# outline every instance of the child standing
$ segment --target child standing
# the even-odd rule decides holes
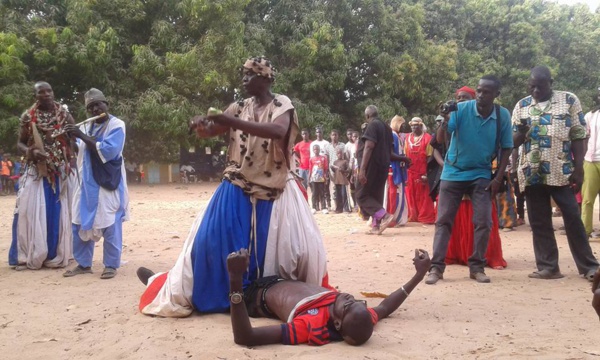
[[[324,188],[328,174],[328,160],[324,155],[320,155],[320,146],[315,144],[313,147],[313,157],[311,157],[309,162],[310,168],[310,183],[312,195],[313,214],[319,211],[319,204],[321,204],[322,212],[326,215],[328,212],[324,196]]]
[[[346,188],[349,183],[348,177],[350,173],[349,164],[348,160],[346,160],[342,149],[340,148],[336,149],[337,155],[337,161],[336,159],[331,167],[334,174],[334,179],[332,180],[335,186],[335,198],[336,206],[335,213],[342,213],[344,209],[344,204],[347,204],[347,197]],[[348,207],[347,212],[351,211]]]

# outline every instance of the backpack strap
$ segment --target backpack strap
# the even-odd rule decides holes
[[[499,165],[500,160],[502,151],[500,143],[501,123],[501,119],[500,114],[501,114],[499,105],[495,104],[496,118],[496,137],[495,146],[496,156],[498,164]]]

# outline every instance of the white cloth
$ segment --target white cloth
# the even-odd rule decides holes
[[[273,208],[271,214],[267,244],[265,256],[264,276],[277,275],[285,279],[294,279],[317,285],[321,285],[323,279],[327,273],[326,254],[320,232],[307,204],[293,176],[289,174],[285,189],[280,197],[274,201]],[[193,275],[191,253],[196,235],[205,212],[204,207],[199,213],[191,228],[182,250],[173,268],[169,271],[165,282],[154,299],[141,310],[143,314],[167,317],[187,317],[193,310],[192,300],[193,284]],[[157,273],[148,280],[148,288],[152,285],[153,280],[165,273]]]
[[[47,235],[46,204],[44,192],[43,178],[38,176],[37,171],[33,166],[28,166],[24,174],[19,181],[20,187],[17,198],[16,211],[19,216],[17,226],[18,263],[26,266],[30,269],[39,269],[43,266],[54,268],[67,266],[69,261],[72,257],[72,231],[69,205],[71,192],[69,187],[73,182],[73,174],[64,181],[58,180],[60,191],[59,199],[61,203],[59,223],[59,235],[56,258],[47,259],[48,253]]]
[[[588,142],[587,151],[585,155],[584,159],[589,162],[599,162],[600,160],[600,110],[593,112],[588,112],[585,116],[586,125],[589,137]]]

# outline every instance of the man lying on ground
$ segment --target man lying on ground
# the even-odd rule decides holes
[[[430,266],[430,258],[426,251],[417,249],[413,261],[416,271],[412,279],[385,299],[377,307],[369,308],[365,300],[357,300],[350,294],[337,292],[315,285],[293,280],[285,280],[274,277],[258,279],[243,292],[242,285],[242,277],[249,265],[249,255],[246,248],[230,254],[227,259],[227,265],[230,281],[230,309],[234,340],[237,344],[251,346],[279,343],[291,345],[306,343],[313,345],[323,345],[333,341],[344,341],[352,345],[361,345],[371,337],[374,325],[380,320],[386,318],[402,304],[409,294],[425,276]],[[287,323],[278,325],[255,327],[251,325],[249,316],[277,318]]]

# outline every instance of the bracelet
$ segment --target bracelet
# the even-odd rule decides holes
[[[404,287],[403,285],[400,289],[406,296],[407,298],[409,295],[409,294]]]

